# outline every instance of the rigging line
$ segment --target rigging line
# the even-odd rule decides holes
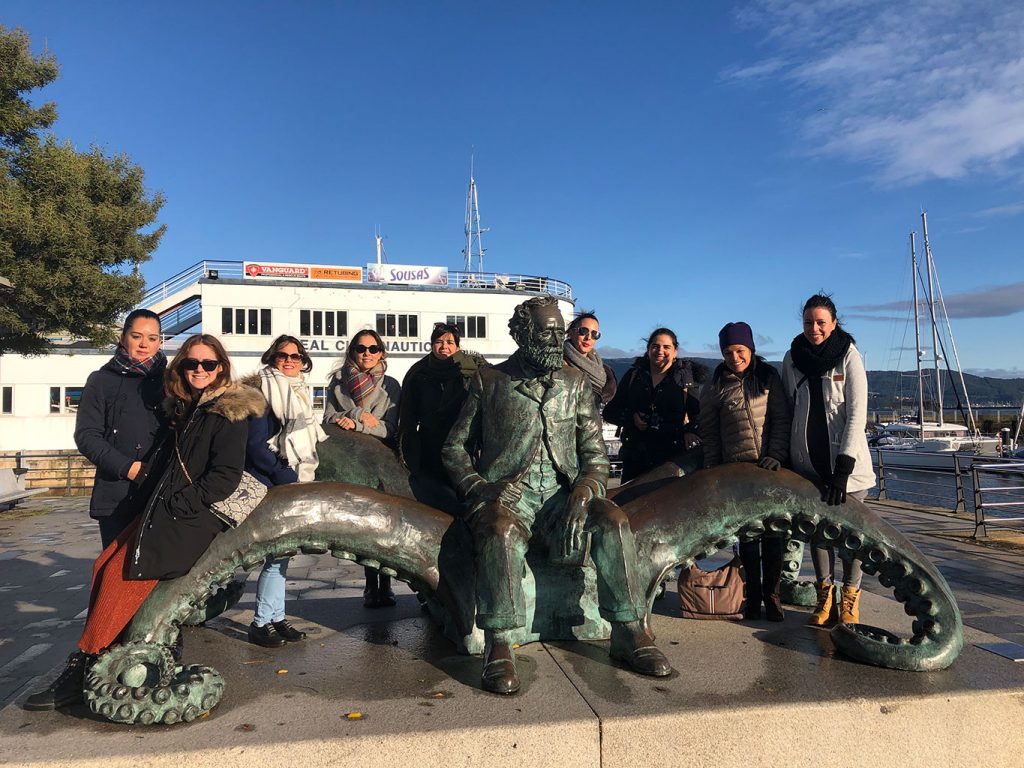
[[[964,379],[963,372],[955,342],[952,332],[951,326],[937,274],[934,275],[936,291],[945,321],[948,335],[955,362],[957,367],[961,385],[967,405],[968,411],[965,417],[973,437],[977,437],[979,433],[974,417],[973,409]],[[948,359],[947,360],[947,370],[949,370]]]

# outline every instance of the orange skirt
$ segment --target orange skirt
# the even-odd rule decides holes
[[[155,580],[128,580],[124,578],[125,566],[138,526],[138,518],[114,540],[99,556],[94,563],[88,617],[78,644],[79,649],[88,654],[97,654],[114,643],[159,581]]]

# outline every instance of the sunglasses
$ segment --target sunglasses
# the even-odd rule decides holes
[[[200,367],[207,372],[213,372],[221,363],[217,360],[200,360],[192,358],[187,358],[181,362],[181,368],[190,372],[195,371]]]
[[[592,338],[595,342],[601,338],[601,333],[595,330],[591,331],[589,328],[581,327],[576,330],[578,336],[583,339]]]
[[[455,334],[459,332],[458,325],[446,323],[438,322],[433,325],[434,330],[443,330]]]
[[[296,362],[303,362],[303,355],[294,353],[291,354],[287,353],[279,352],[275,354],[275,360],[279,362],[289,361]]]
[[[377,354],[381,352],[382,348],[378,345],[374,344],[369,346],[361,344],[353,346],[354,351],[361,354],[368,352],[371,354]]]

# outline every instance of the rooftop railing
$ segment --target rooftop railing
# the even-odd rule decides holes
[[[512,273],[485,273],[448,270],[448,288],[514,291],[549,295],[569,300],[573,299],[571,285],[556,278]],[[244,279],[243,261],[201,261],[153,287],[144,294],[139,307],[148,308],[204,278],[208,278],[213,270],[219,279]],[[371,283],[364,280],[363,285],[390,285],[383,283]],[[352,284],[338,283],[340,288]]]

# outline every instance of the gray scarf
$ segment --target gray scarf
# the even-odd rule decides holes
[[[607,381],[607,374],[603,362],[596,349],[584,356],[569,340],[565,340],[563,348],[564,358],[568,364],[580,370],[587,378],[595,393],[600,396]]]

